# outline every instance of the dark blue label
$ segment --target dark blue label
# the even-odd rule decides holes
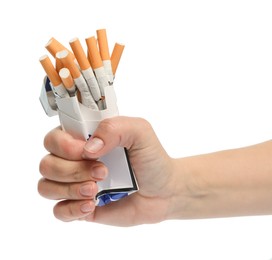
[[[121,193],[114,193],[110,194],[112,193],[104,194],[102,195],[97,198],[98,202],[98,206],[103,206],[110,203],[110,202],[117,201],[129,195],[128,194],[127,192],[123,192]]]

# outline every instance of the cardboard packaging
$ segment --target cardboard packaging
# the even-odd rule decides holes
[[[107,118],[119,115],[116,97],[113,85],[110,85],[105,88],[105,109],[101,110],[92,110],[81,104],[78,100],[77,95],[65,98],[60,98],[54,92],[49,80],[46,76],[45,78],[42,87],[40,98],[41,103],[45,112],[49,116],[53,116],[58,115],[63,130],[71,134],[73,137],[84,140],[88,140],[97,127],[100,121]],[[102,206],[114,201],[118,200],[137,191],[138,187],[134,173],[129,161],[128,155],[126,149],[121,147],[117,147],[108,154],[98,159],[106,165],[109,171],[108,177],[104,180],[97,183],[99,189],[96,198],[96,203],[98,206]]]

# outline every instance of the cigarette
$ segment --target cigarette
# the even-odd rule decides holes
[[[63,65],[64,67],[68,68],[73,78],[74,79],[79,78],[81,74],[80,71],[74,61],[70,54],[67,50],[62,50],[56,53],[56,59],[59,59]]]
[[[104,92],[104,88],[108,86],[109,86],[108,78],[105,72],[105,70],[103,66],[103,64],[97,45],[96,40],[94,36],[93,36],[86,39],[86,45],[87,43],[89,59],[91,63],[91,65],[95,73],[101,93],[102,98],[104,96],[105,96]]]
[[[60,59],[56,57],[55,60],[55,67],[57,72],[59,72],[63,67],[63,65]]]
[[[91,66],[89,62],[81,44],[78,38],[72,38],[69,43],[71,47],[81,69],[84,70],[89,69]]]
[[[49,57],[46,55],[42,55],[39,60],[45,71],[52,84],[55,86],[57,86],[61,84],[61,80],[51,61]]]
[[[106,31],[105,29],[100,29],[96,31],[97,33],[97,38],[99,49],[99,50],[102,60],[110,60],[110,56],[109,52],[107,36]]]
[[[42,55],[39,60],[47,75],[49,79],[55,93],[58,97],[65,97],[69,96],[67,92],[62,83],[61,79],[52,63],[50,59],[47,55]]]
[[[76,90],[76,89],[73,78],[72,77],[70,73],[69,69],[65,68],[63,68],[59,71],[59,75],[65,88],[66,88],[70,95],[74,95]]]
[[[107,37],[106,30],[104,29],[100,29],[96,31],[97,33],[97,40],[99,48],[100,55],[102,60],[105,71],[107,76],[110,83],[111,85],[113,82],[113,76],[111,63],[109,50]]]
[[[91,65],[94,70],[103,66],[103,64],[99,51],[97,47],[97,42],[94,36],[93,36],[86,39],[86,43],[88,48],[88,52],[89,58]]]
[[[111,57],[111,62],[113,75],[117,74],[116,73],[117,68],[119,64],[123,51],[125,46],[121,44],[117,43],[116,43],[112,52]]]
[[[56,57],[56,53],[63,50],[67,50],[69,51],[68,49],[53,37],[46,43],[45,47],[54,58]]]
[[[91,67],[90,62],[89,62],[81,44],[78,38],[73,38],[69,43],[74,53],[80,67],[82,73],[84,77],[95,100],[98,101],[101,99],[101,94],[98,83]]]
[[[61,51],[56,53],[56,57],[60,59],[63,65],[63,66],[67,68],[71,74],[71,75],[74,80],[75,84],[81,93],[82,103],[84,105],[92,109],[97,110],[98,110],[98,107],[93,97],[90,92],[87,84],[79,69],[75,63],[72,56],[67,50],[63,50]]]
[[[88,49],[87,51],[87,58],[90,64],[91,64],[90,55]]]

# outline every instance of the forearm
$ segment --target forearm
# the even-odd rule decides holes
[[[182,202],[183,191],[181,196],[177,195],[174,201],[177,210],[172,212],[171,218],[197,218],[238,216],[249,215],[272,214],[272,140],[261,144],[248,147],[185,158],[175,160],[175,166],[177,178],[186,182],[187,194],[189,194]],[[175,188],[178,190],[178,184]]]

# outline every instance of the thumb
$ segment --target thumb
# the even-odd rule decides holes
[[[147,131],[153,131],[153,130],[149,123],[145,120],[141,118],[126,117],[122,116],[116,116],[118,117],[109,118],[101,121],[97,128],[91,137],[86,143],[84,147],[83,157],[91,159],[98,158],[104,155],[114,148],[119,146],[120,147],[124,147],[128,149],[136,148],[141,149],[153,143],[154,146],[154,140],[150,140],[150,136],[155,137],[155,133],[149,135]]]

